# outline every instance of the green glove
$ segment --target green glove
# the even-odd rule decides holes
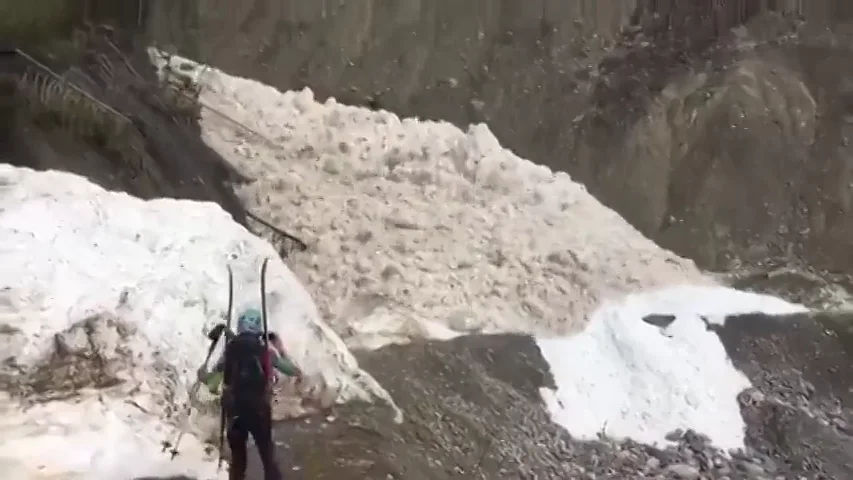
[[[223,380],[223,372],[215,372],[210,374],[205,378],[203,382],[210,392],[214,394],[218,394]]]

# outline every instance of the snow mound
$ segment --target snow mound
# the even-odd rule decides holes
[[[280,333],[288,350],[311,381],[339,391],[339,399],[380,397],[393,404],[385,391],[360,368],[339,337],[319,320],[316,307],[307,291],[278,258],[272,246],[243,229],[215,204],[165,199],[145,201],[120,193],[109,192],[75,175],[57,172],[38,172],[0,164],[0,265],[4,266],[0,294],[0,347],[3,353],[0,369],[0,469],[12,478],[66,478],[111,479],[150,475],[196,475],[200,478],[216,477],[215,463],[205,456],[200,439],[187,437],[174,463],[161,450],[161,443],[173,435],[174,429],[164,417],[180,420],[176,405],[186,400],[188,388],[208,348],[205,330],[223,318],[227,307],[227,262],[234,267],[237,303],[257,301],[259,266],[264,256],[271,258],[268,276],[270,327]]]
[[[627,296],[622,302],[606,304],[596,311],[585,331],[573,337],[537,339],[539,346],[554,375],[557,390],[543,389],[542,395],[555,421],[579,438],[594,438],[602,432],[617,438],[630,438],[648,444],[664,444],[666,434],[677,429],[692,429],[706,435],[721,449],[743,448],[744,426],[736,396],[751,384],[748,379],[734,367],[717,335],[706,324],[722,324],[727,315],[747,313],[785,314],[807,311],[803,306],[788,303],[778,298],[720,287],[678,287]],[[642,321],[647,315],[674,316],[670,325],[660,327]]]
[[[474,125],[464,132],[449,123],[402,119],[391,113],[341,105],[332,100],[318,104],[309,90],[282,92],[253,80],[233,77],[182,58],[172,57],[173,67],[186,63],[203,88],[201,101],[212,109],[204,109],[202,123],[206,142],[255,181],[239,193],[252,210],[313,244],[311,254],[294,259],[294,271],[305,280],[332,326],[352,345],[376,347],[394,338],[402,342],[414,337],[451,337],[463,332],[537,331],[566,334],[581,328],[602,299],[650,288],[679,284],[711,284],[690,262],[660,248],[565,175],[519,158],[501,146],[485,125]],[[227,120],[223,114],[255,131],[257,136]],[[152,50],[155,63],[165,64]]]

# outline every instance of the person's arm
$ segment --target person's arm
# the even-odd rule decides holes
[[[208,370],[204,364],[198,369],[197,374],[198,382],[207,383],[215,376],[222,373],[224,370],[224,355],[217,360],[212,369]]]
[[[284,355],[276,355],[271,352],[272,358],[272,364],[275,369],[281,373],[290,377],[301,377],[303,372],[289,359]]]

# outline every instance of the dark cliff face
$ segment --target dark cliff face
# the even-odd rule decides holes
[[[853,71],[842,59],[850,55],[848,45],[833,43],[837,37],[821,38],[810,27],[776,15],[766,15],[738,28],[709,48],[691,52],[668,40],[659,40],[655,46],[635,46],[600,79],[594,92],[598,107],[587,111],[577,126],[572,159],[577,177],[589,185],[590,190],[663,246],[693,258],[704,267],[727,270],[743,259],[751,263],[797,257],[818,268],[849,272],[853,264],[845,252],[851,230],[851,181],[849,169],[848,79],[853,78]]]
[[[472,122],[486,122],[505,145],[528,159],[568,172],[654,240],[710,269],[727,269],[738,259],[754,262],[797,256],[818,267],[849,271],[853,266],[845,241],[853,232],[849,211],[853,190],[848,160],[850,115],[848,98],[853,72],[849,65],[851,5],[837,0],[719,2],[543,0],[523,3],[482,0],[461,3],[449,0],[359,1],[248,0],[236,3],[217,0],[202,3],[153,2],[146,11],[148,36],[237,75],[254,78],[282,89],[312,87],[320,98],[331,95],[346,103],[389,109],[401,115],[447,120],[463,127]]]
[[[145,199],[167,197],[216,202],[232,215],[237,222],[246,225],[246,214],[231,186],[231,181],[242,180],[234,169],[200,139],[198,120],[200,109],[192,89],[178,89],[160,82],[147,54],[148,42],[144,41],[138,31],[144,25],[147,2],[108,2],[93,0],[78,2],[69,1],[48,5],[36,3],[14,11],[3,10],[0,37],[4,40],[0,68],[0,161],[29,168],[63,170],[85,176],[102,187],[126,192]]]

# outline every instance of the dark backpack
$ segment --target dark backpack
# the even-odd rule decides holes
[[[247,396],[262,396],[267,392],[269,375],[268,374],[268,353],[260,335],[249,333],[241,333],[227,343],[225,350],[225,364],[223,381],[236,397]]]

